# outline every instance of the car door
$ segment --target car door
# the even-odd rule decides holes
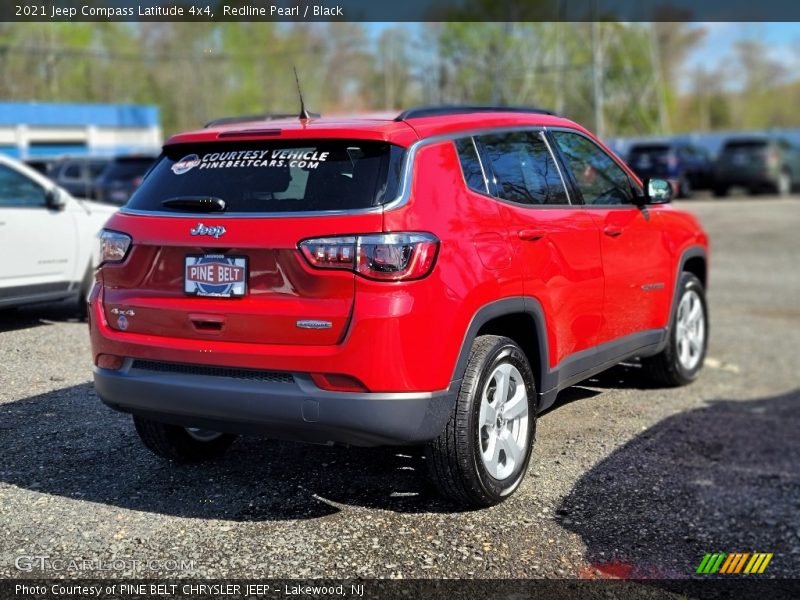
[[[526,297],[537,298],[543,310],[547,329],[550,368],[554,367],[570,355],[595,345],[602,322],[603,280],[598,231],[592,217],[579,206],[571,205],[564,181],[542,131],[524,130],[478,136],[476,140],[487,172],[489,193],[498,199],[499,210],[514,246],[515,257],[524,271],[523,288]]]
[[[52,209],[47,206],[47,191],[43,184],[22,172],[4,164],[0,164],[0,255],[3,259],[0,263],[0,286],[7,296],[13,287],[15,295],[56,292],[73,280],[77,239],[73,215],[66,209]]]
[[[605,150],[587,136],[577,131],[553,130],[550,134],[560,153],[576,192],[599,229],[605,287],[603,310],[604,324],[598,342],[607,342],[646,331],[663,327],[672,290],[667,288],[667,282],[671,281],[669,255],[661,230],[658,207],[639,207],[633,202],[637,189],[625,169]]]

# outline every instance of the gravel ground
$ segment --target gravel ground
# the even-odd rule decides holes
[[[0,314],[0,577],[44,576],[323,577],[439,578],[600,577],[606,574],[690,577],[705,552],[775,552],[767,575],[800,577],[800,388],[797,350],[800,346],[800,200],[767,199],[682,202],[703,220],[713,244],[710,296],[712,334],[706,370],[692,387],[670,390],[648,388],[635,366],[619,367],[562,393],[556,406],[541,417],[530,474],[516,495],[498,508],[460,513],[437,497],[425,482],[423,461],[416,450],[328,448],[240,438],[225,458],[209,465],[180,467],[160,461],[141,446],[128,417],[105,408],[92,393],[87,326],[72,319],[67,308],[49,307]],[[56,559],[102,561],[161,561],[117,571],[17,570],[17,556],[47,555]]]

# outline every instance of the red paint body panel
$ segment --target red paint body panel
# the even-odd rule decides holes
[[[599,236],[596,225],[588,211],[581,207],[526,208],[504,202],[500,209],[515,245],[516,261],[523,275],[525,295],[536,298],[544,309],[549,351],[549,366],[554,367],[570,354],[584,350],[596,344],[603,322],[603,300],[604,288]],[[535,239],[522,239],[518,233],[529,230],[541,232],[542,237]]]

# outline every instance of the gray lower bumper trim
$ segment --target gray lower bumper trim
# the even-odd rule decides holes
[[[95,387],[100,398],[112,408],[183,426],[193,426],[234,433],[248,433],[283,439],[321,443],[341,443],[362,446],[421,443],[432,440],[441,433],[453,410],[460,382],[452,382],[447,390],[429,393],[363,393],[331,392],[318,389],[307,376],[296,374],[293,383],[274,383],[224,377],[167,373],[127,368],[117,371],[94,368]]]

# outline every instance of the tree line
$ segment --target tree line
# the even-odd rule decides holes
[[[759,39],[740,41],[726,66],[714,69],[697,67],[687,70],[687,58],[702,42],[707,31],[690,23],[428,23],[382,26],[354,23],[109,23],[0,23],[0,99],[155,104],[160,106],[165,133],[194,128],[217,116],[296,111],[299,107],[292,67],[298,70],[308,108],[321,113],[392,112],[418,104],[479,103],[533,105],[552,109],[609,135],[638,135],[732,128],[786,127],[799,125],[794,107],[800,99],[800,81],[787,66],[773,58]]]

